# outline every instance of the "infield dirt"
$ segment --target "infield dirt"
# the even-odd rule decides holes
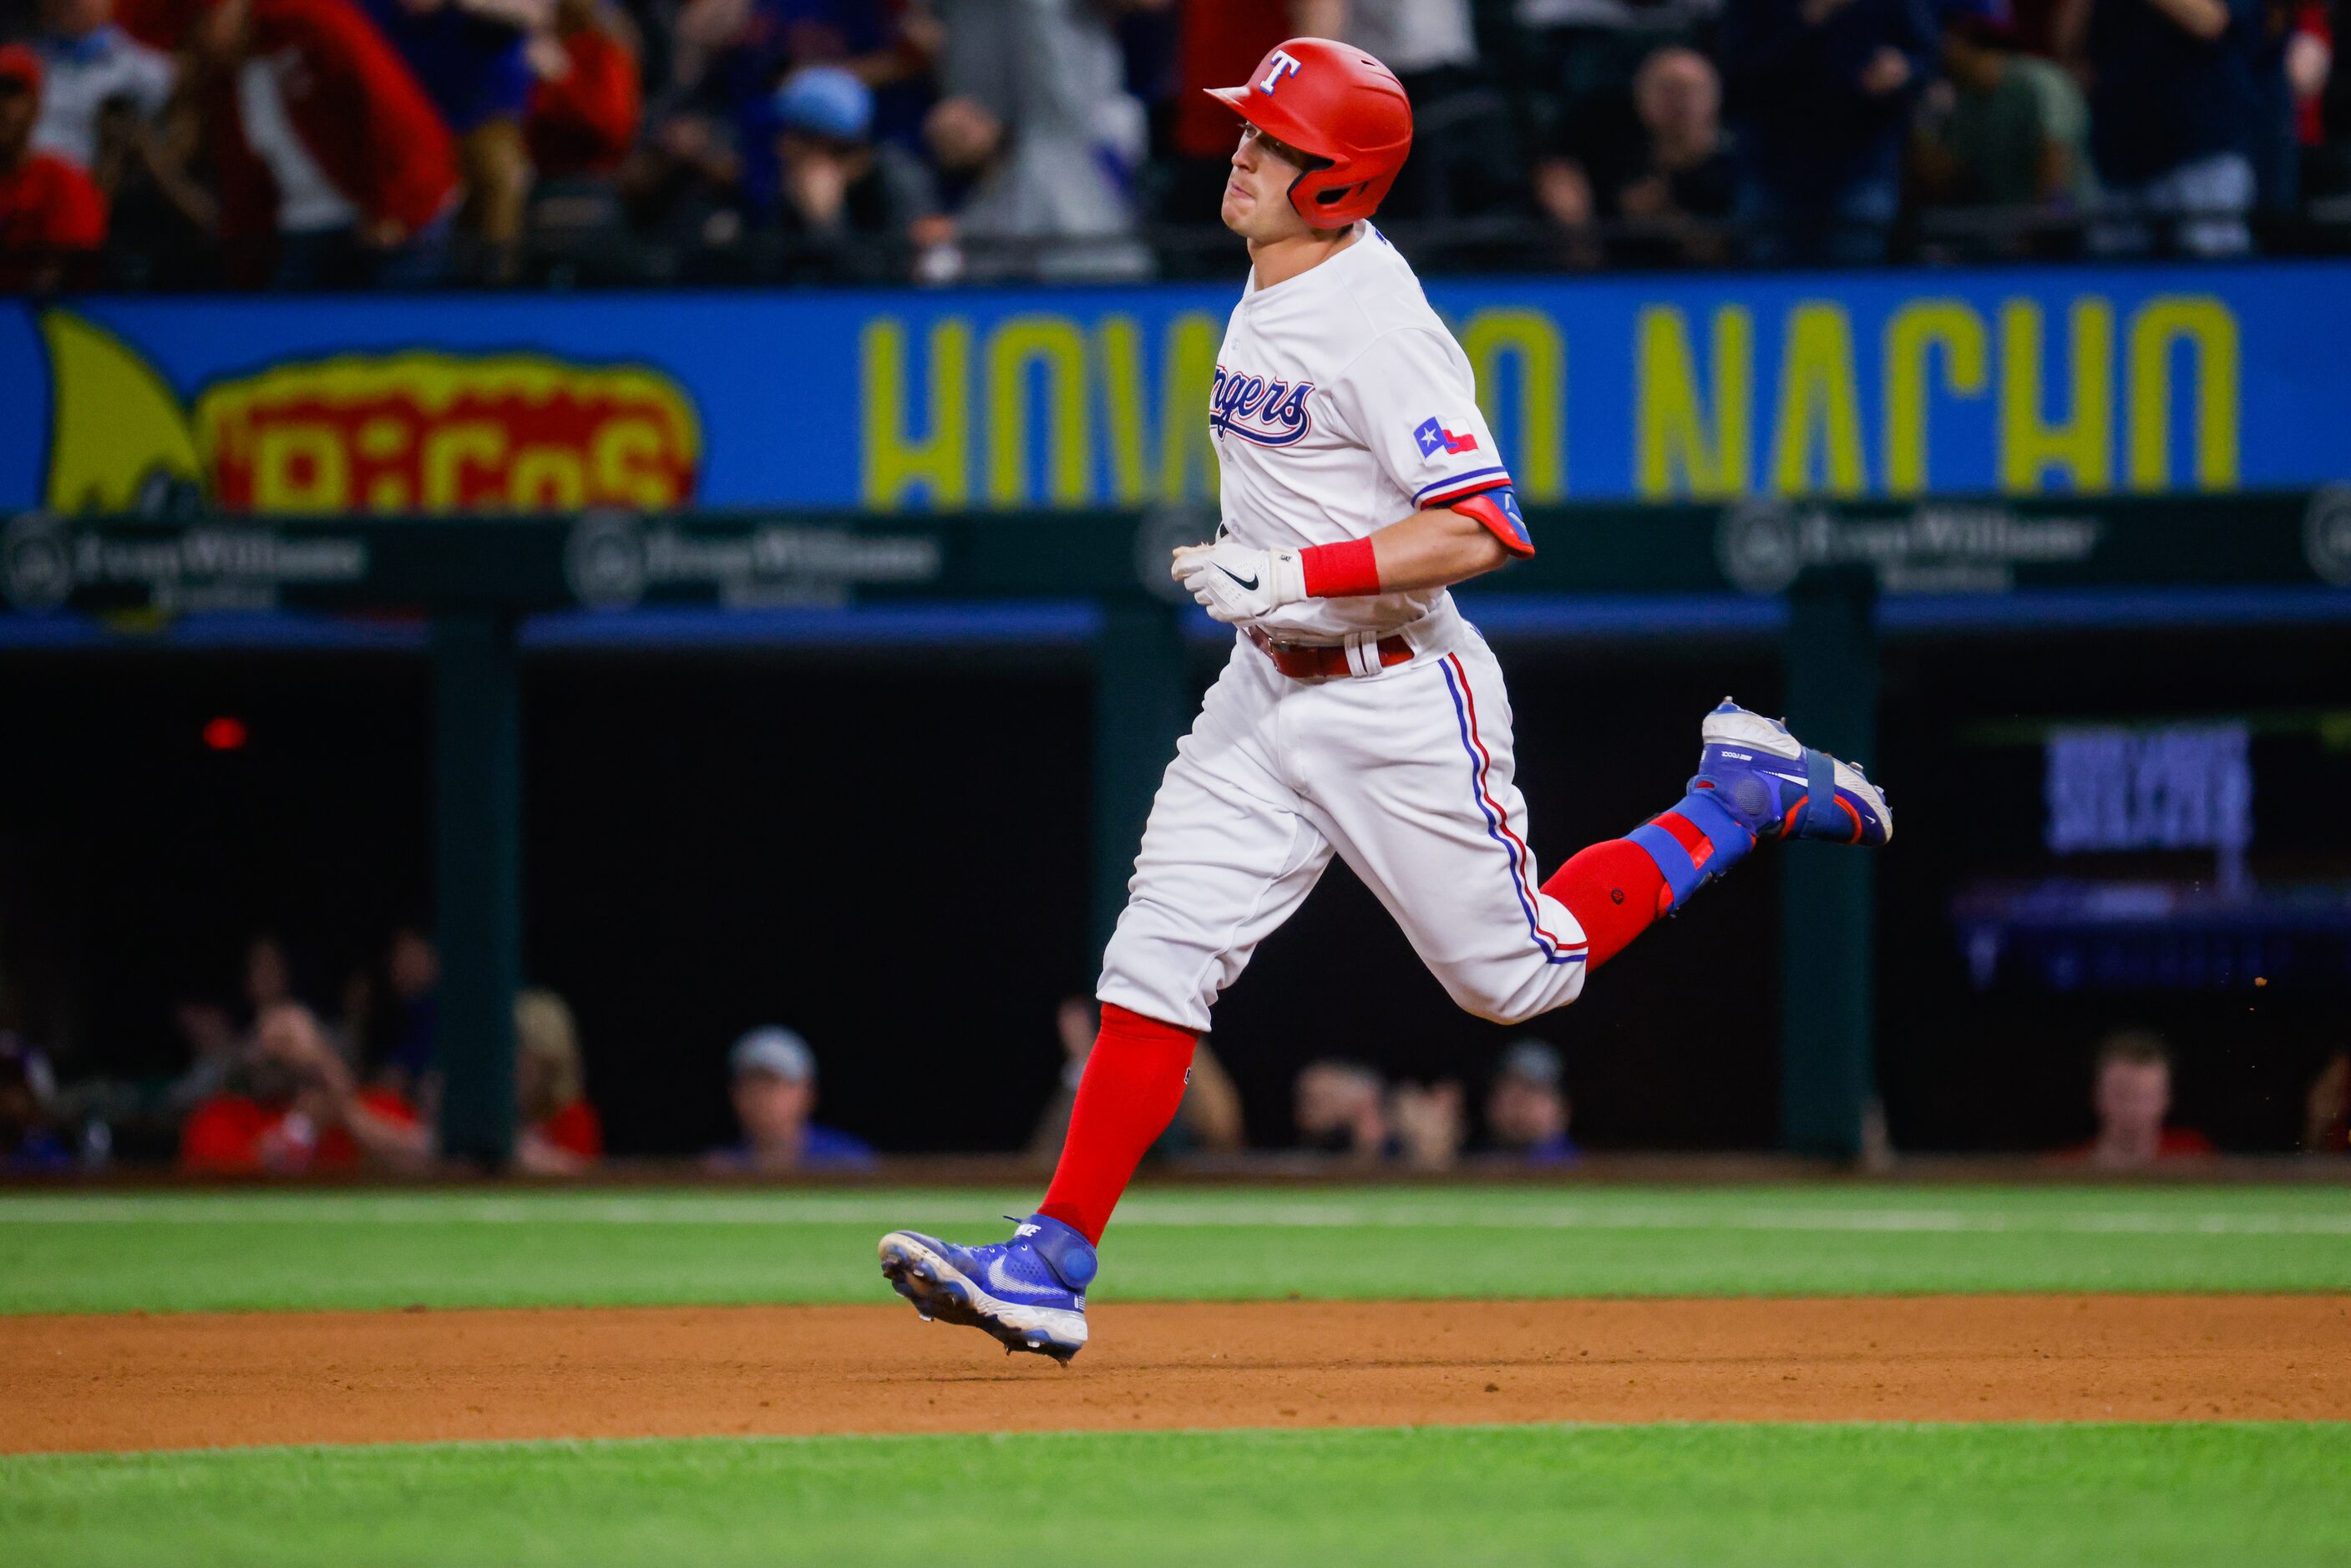
[[[1961,1295],[1925,1297],[1102,1304],[1092,1314],[1095,1343],[1068,1370],[1031,1356],[1007,1357],[976,1332],[919,1322],[902,1305],[0,1317],[0,1451],[123,1450],[266,1444],[716,1435],[1658,1420],[2120,1420],[2351,1418],[2351,1296]]]

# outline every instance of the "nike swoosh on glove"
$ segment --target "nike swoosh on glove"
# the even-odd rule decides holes
[[[1171,576],[1186,589],[1213,618],[1231,625],[1260,618],[1277,607],[1306,598],[1303,564],[1298,550],[1249,549],[1228,540],[1176,549],[1171,565]]]

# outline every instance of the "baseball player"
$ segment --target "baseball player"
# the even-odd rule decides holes
[[[1220,215],[1248,244],[1253,269],[1222,345],[1208,415],[1220,459],[1222,524],[1214,542],[1176,550],[1171,572],[1212,616],[1238,628],[1232,655],[1161,784],[1097,990],[1102,1018],[1046,1199],[1007,1242],[969,1248],[901,1231],[881,1240],[882,1272],[925,1317],[978,1326],[1008,1346],[1068,1361],[1087,1342],[1084,1293],[1098,1270],[1095,1246],[1140,1158],[1176,1113],[1197,1037],[1259,944],[1298,909],[1336,853],[1374,891],[1457,1003],[1480,1017],[1513,1024],[1576,1000],[1590,972],[1771,836],[1883,846],[1893,829],[1887,802],[1858,768],[1802,745],[1782,725],[1726,701],[1703,720],[1700,769],[1682,799],[1628,835],[1585,848],[1546,879],[1539,876],[1513,773],[1511,711],[1497,660],[1447,589],[1535,550],[1463,355],[1399,252],[1369,222],[1405,159],[1413,132],[1407,95],[1383,64],[1345,44],[1305,37],[1273,49],[1247,85],[1211,91],[1244,120]]]

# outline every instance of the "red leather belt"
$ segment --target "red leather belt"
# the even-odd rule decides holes
[[[1357,673],[1343,645],[1308,644],[1276,640],[1255,626],[1245,628],[1249,637],[1285,676],[1300,680],[1344,678]],[[1411,643],[1401,634],[1390,634],[1376,642],[1377,666],[1382,669],[1406,662],[1414,656]]]

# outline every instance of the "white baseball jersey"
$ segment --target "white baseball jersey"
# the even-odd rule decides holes
[[[1101,1000],[1189,1030],[1207,1030],[1212,1005],[1339,854],[1374,892],[1456,1002],[1481,1017],[1513,1023],[1574,1000],[1586,972],[1584,935],[1564,906],[1542,892],[1514,772],[1510,707],[1498,662],[1444,589],[1288,605],[1264,619],[1277,639],[1332,643],[1400,631],[1414,656],[1392,667],[1361,659],[1352,678],[1293,680],[1243,635],[1160,786],[1097,992]],[[1228,329],[1211,414],[1222,465],[1223,523],[1249,547],[1301,546],[1361,538],[1421,510],[1508,481],[1478,404],[1470,368],[1395,250],[1367,223],[1349,248],[1294,279],[1245,295]],[[1522,528],[1504,543],[1531,552]]]
[[[1469,361],[1431,306],[1408,263],[1372,224],[1364,223],[1353,243],[1325,262],[1268,289],[1250,283],[1231,316],[1215,376],[1210,423],[1221,463],[1221,516],[1232,538],[1252,548],[1295,547],[1359,539],[1425,508],[1509,483],[1509,474],[1478,404]],[[1279,608],[1260,622],[1277,639],[1329,642],[1366,628],[1384,633],[1426,616],[1448,597],[1440,588],[1373,597],[1309,600]],[[1531,554],[1523,536],[1506,545]]]

